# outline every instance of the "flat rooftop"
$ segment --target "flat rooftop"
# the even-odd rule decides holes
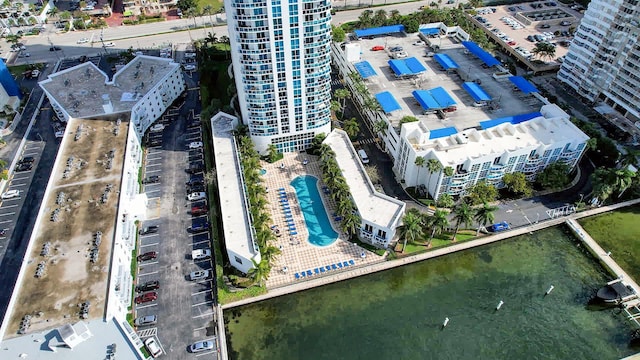
[[[7,359],[25,359],[34,360],[105,359],[110,352],[116,354],[113,358],[130,360],[139,358],[137,352],[133,349],[124,332],[114,318],[109,321],[94,320],[74,325],[77,330],[86,327],[89,332],[84,340],[71,348],[59,345],[64,342],[64,338],[58,329],[53,329],[35,332],[20,337],[2,340],[0,350],[0,358]],[[51,350],[52,346],[56,351]]]
[[[253,258],[258,252],[253,243],[250,222],[244,189],[239,161],[239,155],[236,151],[234,132],[234,119],[222,115],[214,117],[211,121],[212,126],[213,148],[218,184],[226,248],[249,259]]]
[[[446,54],[459,65],[458,71],[444,71],[434,57],[425,57],[426,53],[431,51],[420,39],[417,34],[408,35],[398,34],[391,36],[357,40],[361,45],[362,61],[368,61],[378,75],[366,79],[365,83],[372,96],[388,90],[394,97],[401,108],[388,114],[387,117],[393,126],[398,128],[403,117],[413,116],[423,121],[430,130],[453,127],[459,131],[478,126],[479,122],[495,118],[511,116],[537,111],[544,104],[535,97],[513,90],[513,84],[507,79],[498,81],[492,76],[496,68],[483,68],[483,62],[472,54],[467,54],[461,43],[451,43],[449,38],[443,38],[439,53]],[[371,48],[379,44],[388,48],[400,45],[410,57],[414,57],[427,68],[426,72],[413,77],[397,78],[387,62],[391,59],[386,51],[372,51]],[[442,119],[435,113],[427,114],[411,93],[415,90],[428,90],[443,87],[456,103],[457,111],[445,113],[446,118]],[[489,107],[476,107],[474,99],[462,86],[465,81],[476,81],[491,96],[496,106],[494,110]],[[419,41],[419,45],[413,45]]]
[[[330,146],[334,151],[336,155],[336,160],[350,189],[351,195],[362,218],[379,225],[391,228],[401,214],[404,207],[404,203],[381,193],[377,192],[370,181],[362,164],[346,133],[343,131],[334,129],[326,138],[323,142]]]
[[[26,267],[20,276],[15,288],[19,292],[7,326],[6,338],[17,336],[22,318],[26,315],[32,315],[27,334],[48,329],[80,320],[81,304],[87,302],[91,303],[85,320],[100,319],[104,316],[110,267],[111,251],[114,234],[128,128],[128,118],[123,116],[121,120],[70,119],[58,153],[31,239],[30,251],[25,254]],[[98,230],[102,233],[100,244],[95,241]],[[91,259],[97,248],[98,256]],[[36,276],[39,266],[41,274]]]
[[[86,62],[68,69],[49,75],[47,80],[40,82],[40,86],[74,118],[85,118],[114,113],[130,112],[132,108],[149,90],[154,88],[162,79],[180,65],[169,59],[143,55],[139,55],[117,72],[116,71],[111,82],[107,75],[91,62]],[[112,109],[104,105],[111,103]]]

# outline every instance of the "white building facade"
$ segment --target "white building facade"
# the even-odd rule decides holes
[[[330,85],[331,2],[327,0],[291,0],[287,2],[255,0],[225,0],[234,75],[243,123],[249,127],[249,132],[258,152],[264,153],[272,143],[281,153],[306,149],[315,135],[331,132]]]
[[[576,165],[586,149],[586,143],[589,138],[569,120],[569,116],[555,104],[541,106],[540,116],[515,124],[507,122],[488,128],[480,130],[473,128],[435,139],[430,136],[430,131],[420,122],[415,122],[403,124],[400,136],[401,140],[400,150],[394,165],[394,170],[407,186],[425,185],[429,193],[436,201],[444,192],[453,196],[464,195],[469,188],[483,180],[498,188],[505,187],[501,179],[506,173],[522,172],[530,182],[545,168],[551,163],[562,161],[572,168]],[[443,168],[431,174],[426,167],[415,166],[417,157],[438,160]],[[447,166],[453,169],[453,176],[446,176],[444,170]]]
[[[589,5],[579,26],[558,74],[558,79],[575,89],[582,96],[591,101],[603,101],[633,121],[640,120],[640,96],[637,91],[640,86],[640,7],[636,0],[594,0]]]

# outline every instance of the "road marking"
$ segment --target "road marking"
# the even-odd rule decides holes
[[[205,326],[197,328],[196,329],[195,327],[194,332],[197,331],[203,330],[207,328],[209,326]]]
[[[144,239],[150,238],[155,236],[159,236],[159,233],[154,233],[150,234],[140,235],[140,238],[146,238]]]
[[[208,316],[213,315],[213,312],[206,312],[208,313],[199,314],[201,315],[192,316],[193,319],[204,317]]]
[[[160,185],[160,183],[158,182],[156,183],[152,183],[144,184],[145,187],[154,186]]]
[[[153,261],[151,262],[140,262],[138,263],[138,267],[142,267],[150,265],[154,265],[160,263],[157,261]]]
[[[192,307],[196,307],[202,305],[207,305],[212,304],[212,301],[206,301],[204,302],[203,302],[192,305]]]
[[[152,198],[147,198],[147,202],[155,201],[159,201],[160,199],[160,197],[150,197]]]
[[[152,307],[158,306],[158,304],[157,303],[153,303],[148,305],[136,306],[137,311],[138,310]]]
[[[22,177],[18,178],[17,176],[18,175],[14,176],[13,180],[15,181],[16,180],[25,180],[30,178],[30,176]]]
[[[146,167],[157,166],[161,166],[162,164],[163,163],[159,163],[157,164],[146,164]]]
[[[208,289],[210,290],[205,290],[193,293],[192,292],[192,296],[193,296],[209,292],[212,290]]]
[[[11,201],[15,200],[19,200],[22,198],[18,196],[18,197],[11,198],[9,199],[5,199],[1,201],[4,202],[2,203]]]
[[[0,216],[7,216],[16,214],[15,212],[11,212],[11,213],[0,214]]]
[[[1,209],[12,208],[12,207],[16,207],[19,205],[17,204],[13,205],[2,206]],[[17,199],[19,199],[18,197]]]
[[[201,241],[191,244],[195,246],[201,244],[205,243],[209,243],[210,242],[209,238],[208,240]]]
[[[4,221],[0,221],[0,224],[6,223],[10,223],[14,221],[12,220],[6,220]]]
[[[12,182],[10,185],[10,187],[21,187],[29,184],[27,183],[18,183]]]
[[[216,351],[209,351],[211,352],[206,352],[196,355],[196,357],[198,357],[206,355],[210,355],[216,353]]]
[[[147,244],[143,245],[140,245],[141,248],[144,247],[152,246],[160,244],[156,242],[156,243]]]
[[[155,170],[145,170],[145,173],[152,173],[164,171],[161,169],[157,169]]]
[[[153,271],[155,272],[143,273],[138,273],[138,276],[144,276],[156,274],[160,271]]]
[[[149,156],[147,156],[147,161],[158,160],[162,160],[162,156],[160,156],[152,158]],[[159,152],[158,154],[160,154]]]

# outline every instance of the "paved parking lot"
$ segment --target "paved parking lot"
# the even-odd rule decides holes
[[[142,339],[155,335],[171,359],[193,359],[204,356],[212,357],[212,351],[192,354],[187,351],[188,346],[197,341],[216,339],[213,309],[212,274],[206,280],[190,281],[188,275],[195,270],[213,270],[212,259],[193,261],[190,254],[193,250],[210,248],[210,232],[191,233],[186,230],[192,225],[208,221],[207,215],[190,216],[192,202],[186,200],[187,192],[185,184],[191,176],[185,170],[193,162],[204,161],[201,149],[189,150],[188,143],[202,141],[200,126],[189,126],[198,123],[197,107],[190,105],[198,100],[198,90],[188,91],[185,104],[179,108],[171,108],[159,122],[166,126],[163,131],[149,133],[146,138],[148,144],[145,165],[145,177],[160,176],[160,182],[143,185],[148,199],[148,219],[141,227],[158,225],[159,232],[139,236],[139,254],[156,251],[158,258],[138,263],[138,284],[158,280],[160,284],[156,301],[135,306],[135,316],[158,315],[158,322],[156,326],[137,329]]]

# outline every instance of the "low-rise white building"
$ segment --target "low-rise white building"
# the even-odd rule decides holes
[[[386,248],[395,236],[396,229],[401,223],[405,208],[405,203],[381,193],[375,189],[366,172],[364,166],[359,159],[359,155],[353,146],[347,134],[341,130],[335,129],[325,138],[324,143],[330,146],[336,155],[336,160],[350,190],[352,198],[357,208],[362,221],[359,231],[360,239],[377,247]]]
[[[255,239],[255,232],[249,212],[249,205],[246,195],[243,174],[234,132],[240,121],[234,116],[219,111],[211,120],[213,147],[218,188],[221,217],[224,236],[224,242],[230,264],[241,272],[246,273],[254,267],[253,262],[260,263],[261,257],[259,249]]]

